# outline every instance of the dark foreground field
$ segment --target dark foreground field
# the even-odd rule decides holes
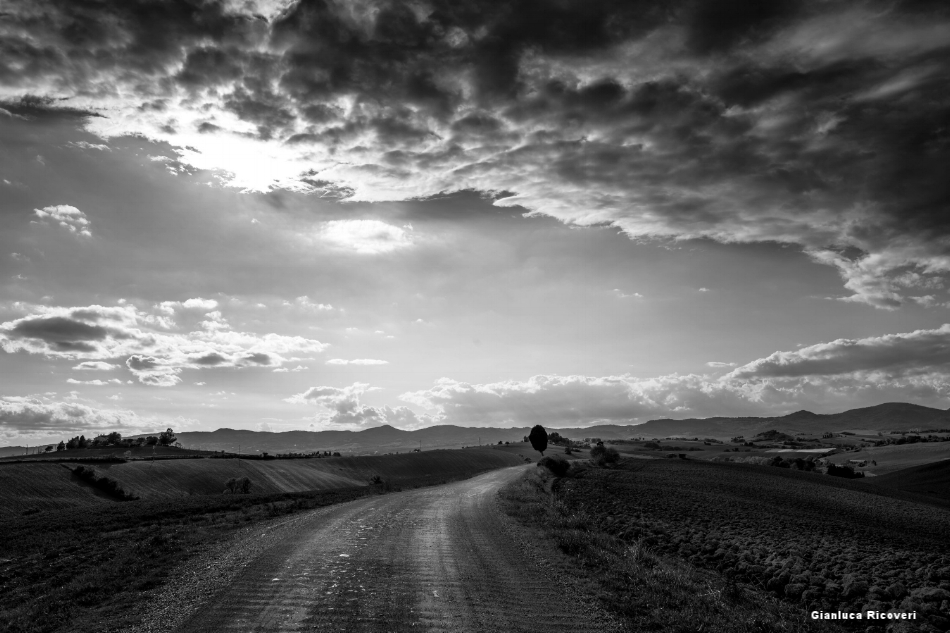
[[[928,504],[919,496],[876,487],[863,482],[837,480],[820,475],[763,467],[684,460],[627,459],[610,469],[581,466],[554,484],[556,504],[581,532],[603,533],[636,553],[643,550],[716,573],[716,577],[752,592],[771,595],[805,613],[815,609],[827,611],[890,610],[917,611],[919,620],[910,628],[897,630],[950,631],[950,508],[936,500]],[[562,533],[562,548],[572,546]]]
[[[89,489],[69,480],[69,471],[58,464],[23,464],[0,467],[0,474],[17,471],[18,478],[7,477],[4,495],[15,500],[19,491],[45,501],[39,508],[34,503],[18,514],[0,515],[0,631],[37,633],[52,631],[104,632],[118,630],[139,620],[146,601],[163,586],[170,573],[238,529],[279,516],[374,495],[469,477],[493,469],[522,462],[521,458],[486,449],[460,451],[435,451],[390,459],[371,458],[366,468],[381,475],[382,482],[327,490],[248,494],[222,494],[169,497],[120,502],[90,493]],[[188,464],[207,463],[218,469],[219,460],[199,460]],[[36,468],[32,482],[24,468]],[[350,473],[360,470],[358,464],[350,464]],[[77,502],[68,504],[69,494],[75,495]]]

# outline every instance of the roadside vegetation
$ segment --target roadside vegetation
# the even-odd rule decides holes
[[[946,508],[917,502],[920,498],[869,488],[866,484],[783,469],[684,460],[622,459],[616,464],[603,463],[602,457],[574,463],[563,478],[539,467],[501,494],[509,514],[543,532],[552,546],[569,555],[582,575],[594,582],[604,606],[625,620],[632,630],[796,631],[837,630],[839,625],[805,620],[809,611],[903,610],[919,612],[914,630],[950,630],[946,615],[950,597],[950,513]]]

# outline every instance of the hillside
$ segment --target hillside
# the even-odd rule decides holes
[[[253,493],[274,493],[325,490],[368,485],[374,474],[393,485],[432,483],[468,477],[488,470],[521,464],[524,459],[505,451],[475,448],[463,450],[440,450],[397,455],[288,460],[202,459],[143,461],[94,465],[95,471],[119,482],[124,489],[146,500],[222,494],[227,479],[247,477],[251,480]],[[19,514],[26,510],[43,510],[67,507],[88,507],[116,503],[81,483],[69,472],[70,465],[35,462],[0,465],[0,474],[5,484],[0,490],[0,515]]]
[[[931,496],[950,501],[950,458],[945,460],[904,469],[880,476],[866,479],[869,483],[891,489]]]
[[[737,435],[750,436],[773,429],[791,433],[806,433],[839,432],[843,430],[900,431],[935,428],[950,428],[950,411],[906,403],[885,403],[871,407],[850,410],[835,414],[817,414],[807,411],[800,411],[781,417],[719,417],[677,420],[669,419],[651,420],[637,427],[638,434],[645,436],[665,437],[674,435],[691,436],[726,437]]]
[[[73,476],[69,467],[59,464],[35,463],[31,464],[9,464],[0,466],[0,479],[4,483],[0,488],[0,518],[29,512],[59,509],[87,508],[111,505],[116,502],[89,486],[82,484],[77,477]]]

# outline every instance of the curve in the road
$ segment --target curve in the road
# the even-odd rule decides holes
[[[439,631],[468,633],[502,631],[603,631],[606,621],[591,614],[591,607],[565,595],[565,586],[546,575],[497,505],[497,489],[524,472],[522,466],[495,471],[457,483],[365,499],[314,511],[295,524],[295,530],[285,539],[256,558],[178,630],[184,633],[275,631]]]

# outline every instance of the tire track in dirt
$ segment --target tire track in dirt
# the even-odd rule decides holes
[[[522,466],[491,472],[463,482],[370,498],[343,505],[316,510],[295,525],[292,533],[241,570],[230,586],[218,593],[178,630],[182,632],[363,631],[406,632],[410,631],[455,632],[564,630],[584,632],[607,630],[603,618],[592,617],[591,608],[564,596],[564,586],[547,577],[532,555],[528,554],[494,500],[499,488],[524,472]]]

